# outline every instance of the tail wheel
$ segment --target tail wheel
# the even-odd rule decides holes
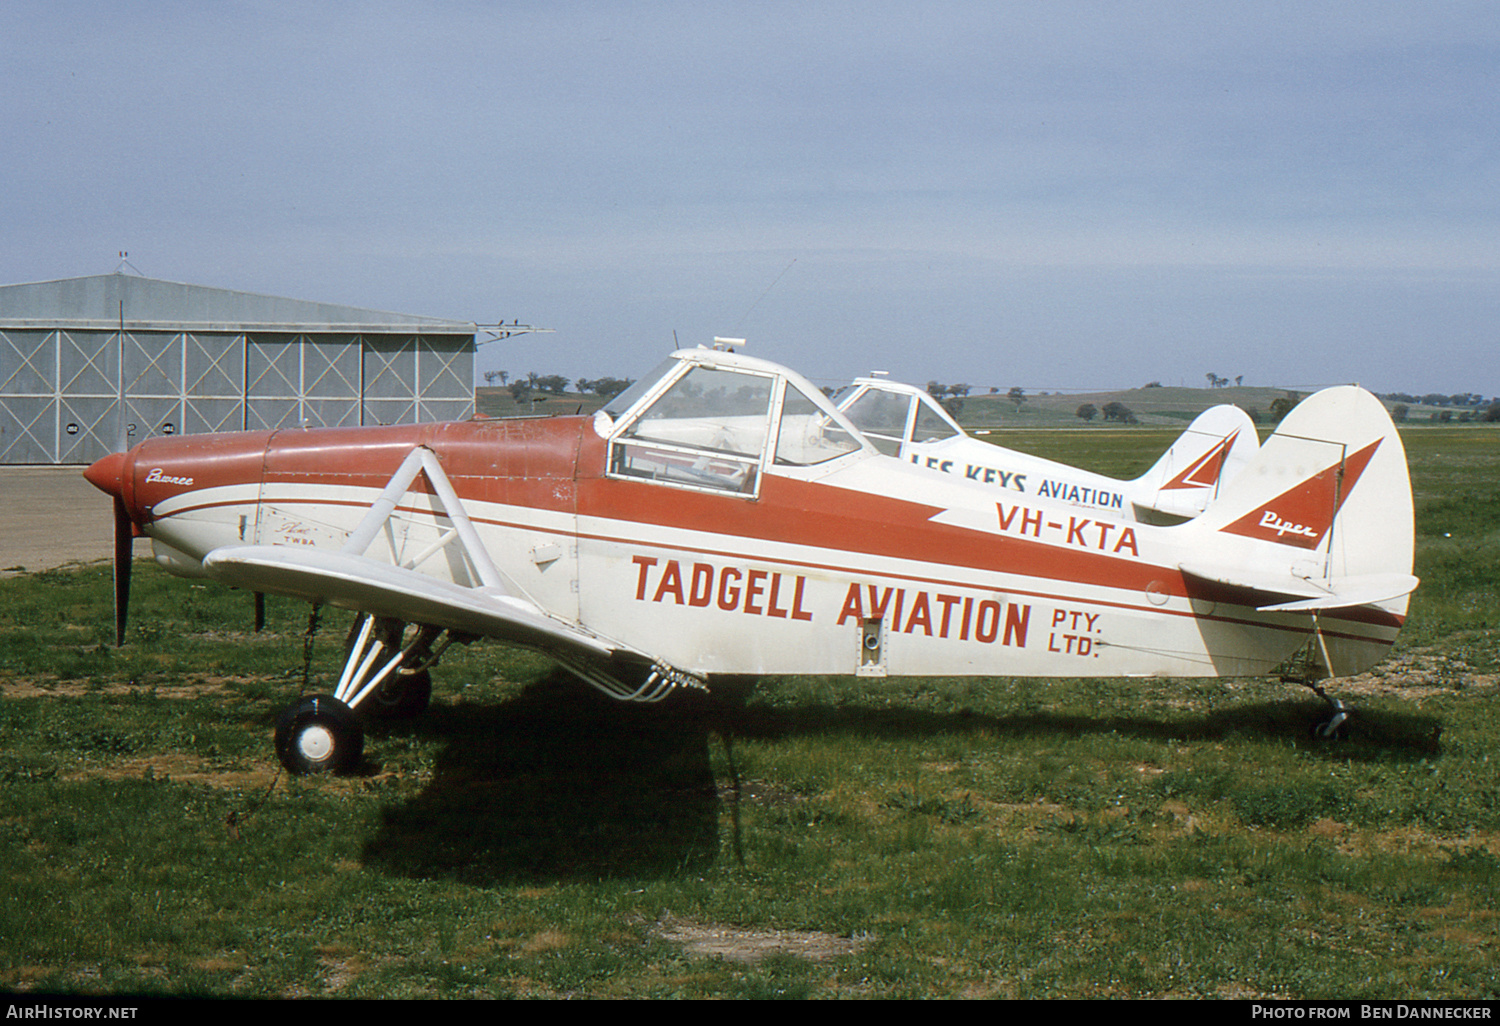
[[[318,695],[301,699],[283,712],[278,720],[275,731],[275,747],[279,760],[292,774],[345,773],[356,767],[363,757],[363,730],[355,713],[344,703],[329,695]]]
[[[1310,733],[1313,739],[1317,741],[1342,741],[1347,740],[1350,734],[1350,723],[1347,713],[1341,712],[1332,718],[1319,721],[1312,725]]]

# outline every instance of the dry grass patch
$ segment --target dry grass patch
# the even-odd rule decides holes
[[[697,957],[720,958],[731,962],[753,964],[773,955],[787,955],[815,962],[823,961],[856,953],[871,942],[868,938],[841,937],[816,931],[746,929],[722,924],[700,923],[664,915],[654,926],[653,933],[661,939],[680,946],[689,954]]]

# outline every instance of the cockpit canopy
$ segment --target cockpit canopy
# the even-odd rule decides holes
[[[862,436],[818,390],[789,370],[754,358],[709,350],[683,350],[674,355],[609,403],[603,411],[609,418],[609,475],[641,478],[683,487],[752,496],[758,494],[762,474],[769,469],[816,467],[867,448]]]
[[[900,456],[911,446],[964,436],[964,432],[934,398],[912,386],[875,378],[861,378],[840,390],[834,397],[834,403],[864,435],[866,439],[887,455]]]

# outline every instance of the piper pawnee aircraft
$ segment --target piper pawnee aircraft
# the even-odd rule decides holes
[[[1120,517],[1160,524],[1178,523],[1201,513],[1224,485],[1248,463],[1259,446],[1254,424],[1244,411],[1227,403],[1204,410],[1151,468],[1135,480],[1122,481],[991,444],[968,435],[931,395],[913,386],[876,376],[858,379],[835,394],[833,402],[880,451],[995,489],[1053,499]]]
[[[278,756],[293,773],[348,770],[363,758],[362,715],[424,709],[431,687],[428,671],[450,642],[489,638],[536,648],[603,692],[621,700],[658,701],[679,688],[709,689],[718,675],[859,674],[876,687],[884,676],[1263,676],[1299,652],[1325,677],[1353,673],[1377,663],[1398,635],[1412,589],[1413,509],[1403,446],[1380,402],[1356,387],[1330,388],[1305,399],[1197,518],[1165,527],[1035,494],[977,488],[960,477],[884,455],[805,378],[780,366],[729,350],[681,349],[592,416],[156,437],[96,462],[85,476],[115,499],[117,631],[123,643],[131,538],[145,534],[167,570],[359,612],[342,675],[331,693],[301,698],[282,713],[275,732]],[[1323,731],[1340,731],[1348,710],[1313,684],[1332,709]]]

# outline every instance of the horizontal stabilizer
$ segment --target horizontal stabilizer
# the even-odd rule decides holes
[[[1389,573],[1339,577],[1329,581],[1315,580],[1288,573],[1259,573],[1246,569],[1228,571],[1197,566],[1185,565],[1178,567],[1195,590],[1205,590],[1204,586],[1245,590],[1258,596],[1256,608],[1261,611],[1304,612],[1357,607],[1392,601],[1410,594],[1419,585],[1419,579],[1411,574]]]
[[[1412,575],[1382,574],[1343,578],[1333,583],[1334,590],[1323,596],[1258,607],[1262,611],[1288,611],[1311,612],[1327,609],[1347,608],[1385,603],[1409,595],[1419,585],[1419,579]]]
[[[469,588],[362,556],[324,550],[253,545],[220,547],[207,554],[202,563],[208,575],[226,584],[255,592],[279,594],[413,623],[429,625],[547,650],[564,649],[583,656],[607,657],[624,648],[547,614],[528,600],[484,588]]]

